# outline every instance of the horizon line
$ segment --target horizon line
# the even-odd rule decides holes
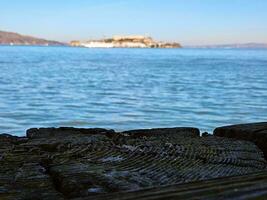
[[[31,37],[38,39],[44,39],[42,40],[53,41],[68,44],[72,42],[73,41],[84,41],[97,40],[108,39],[112,38],[116,36],[140,36],[149,37],[154,39],[154,37],[149,34],[115,34],[111,36],[96,37],[93,38],[100,38],[98,39],[75,39],[63,40],[53,39],[55,38],[50,39],[42,36],[36,35],[27,34],[21,33],[15,31],[9,30],[2,30],[1,28],[0,32],[4,32],[18,34],[22,36]],[[184,47],[204,47],[213,46],[232,45],[260,45],[267,45],[267,42],[257,42],[253,41],[245,42],[227,42],[223,43],[217,42],[219,43],[203,44],[187,44],[180,41],[174,40],[170,41],[170,40],[165,41],[168,42],[175,42],[180,44]],[[163,42],[163,40],[160,40],[156,39],[156,41]]]

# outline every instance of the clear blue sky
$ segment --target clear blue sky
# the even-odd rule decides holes
[[[141,34],[150,35],[159,40],[175,41],[180,42],[185,45],[202,44],[238,43],[253,42],[263,42],[267,43],[267,0],[0,0],[0,30],[12,31],[44,38],[62,41],[95,39],[120,34]]]

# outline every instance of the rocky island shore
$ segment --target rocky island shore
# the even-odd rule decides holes
[[[154,41],[151,37],[142,36],[136,35],[138,36],[115,36],[112,38],[97,40],[92,40],[85,42],[78,41],[74,41],[70,42],[71,47],[72,46],[80,47],[95,48],[181,48],[182,46],[178,43],[172,42],[174,43],[162,42],[158,42]]]
[[[267,137],[267,122],[231,126],[216,128],[213,135],[205,134],[201,136],[198,128],[172,128],[136,130],[121,132],[106,129],[52,128],[29,129],[25,137],[18,137],[6,134],[0,135],[0,200],[45,199],[74,199],[78,200],[93,199],[195,199],[245,199],[249,197],[253,199],[267,197],[267,151],[266,147]]]

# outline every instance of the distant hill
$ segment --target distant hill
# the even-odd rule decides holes
[[[65,44],[60,42],[47,40],[33,37],[29,36],[21,35],[17,33],[2,31],[0,31],[0,45],[32,45],[51,46],[63,46],[67,44]]]
[[[267,48],[267,44],[263,43],[247,43],[243,44],[231,44],[215,45],[206,45],[192,46],[188,46],[186,47],[193,48],[225,48],[223,49],[232,48]]]

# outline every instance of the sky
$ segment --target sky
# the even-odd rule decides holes
[[[66,42],[73,40],[84,40],[106,38],[115,35],[143,35],[152,36],[154,39],[162,41],[172,41],[179,42],[184,45],[201,45],[218,44],[241,43],[253,42],[262,43],[267,43],[267,0],[96,0],[0,0],[0,30],[16,32],[23,34],[54,40]]]

